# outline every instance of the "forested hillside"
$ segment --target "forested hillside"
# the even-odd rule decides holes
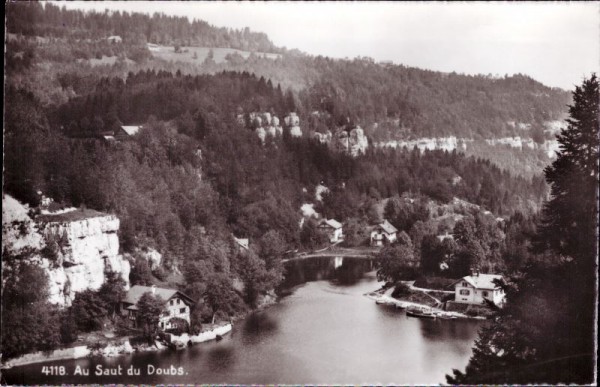
[[[158,284],[183,290],[199,303],[192,323],[208,322],[216,315],[225,320],[257,305],[261,297],[278,285],[284,272],[281,260],[287,251],[312,251],[328,243],[313,217],[303,215],[299,208],[308,203],[322,216],[343,222],[349,247],[362,244],[368,229],[381,220],[377,209],[385,206],[384,215],[411,241],[410,258],[424,273],[457,277],[467,274],[471,266],[518,272],[527,263],[541,259],[531,253],[529,235],[535,233],[537,213],[548,196],[548,188],[539,172],[549,159],[525,149],[514,159],[510,148],[475,148],[481,158],[468,157],[458,149],[450,151],[378,147],[380,141],[451,136],[477,141],[516,136],[532,138],[540,145],[554,136],[547,123],[563,119],[570,96],[564,91],[547,87],[524,75],[497,77],[447,74],[395,65],[383,65],[366,58],[335,60],[275,48],[264,34],[213,27],[204,22],[166,16],[68,11],[48,3],[7,3],[7,29],[3,192],[31,205],[35,216],[43,194],[53,199],[57,208],[72,206],[116,214],[120,220],[119,238],[122,251],[132,255],[131,284]],[[314,137],[314,132],[349,132],[360,124],[370,141],[367,150],[356,157],[334,151]],[[260,140],[254,130],[251,114],[259,112],[281,118],[282,133]],[[184,47],[224,47],[252,51],[248,58],[233,53],[219,63],[211,58],[195,59]],[[181,60],[167,61],[154,56],[147,43],[170,46]],[[139,251],[155,248],[163,257],[160,268],[151,270]],[[303,135],[295,136],[283,118],[294,111],[300,118]],[[115,139],[122,125],[142,125],[138,133]],[[249,238],[250,249],[241,253],[232,237]],[[457,234],[456,243],[437,241],[443,231]],[[253,54],[259,51],[280,53],[274,60]],[[315,197],[317,185],[326,187],[320,200]],[[439,267],[446,259],[452,267],[444,274]],[[123,41],[106,39],[117,34]]]
[[[191,22],[185,17],[168,16],[164,14],[155,14],[151,16],[145,14],[107,11],[103,13],[95,12],[88,13],[78,10],[67,10],[51,3],[27,2],[29,3],[7,5],[7,27],[8,33],[42,37],[49,39],[61,38],[71,43],[105,40],[110,36],[120,36],[124,42],[134,45],[150,43],[167,45],[223,47],[236,48],[241,50],[274,52],[278,50],[264,33],[253,32],[248,29],[238,30],[214,27],[202,20],[195,20]]]

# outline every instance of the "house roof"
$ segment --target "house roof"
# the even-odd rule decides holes
[[[389,234],[397,233],[398,230],[390,223],[386,220],[383,221],[383,222],[378,225],[383,229],[383,231]]]
[[[141,127],[142,126],[121,126],[122,130],[126,132],[129,136],[132,136],[138,133]]]
[[[144,293],[148,292],[152,293],[153,287],[136,285],[129,289],[125,298],[123,302],[135,305],[137,304]],[[162,288],[155,287],[155,295],[167,301],[176,295],[178,295],[182,298],[191,303],[195,303],[192,299],[183,293],[179,291],[174,289],[170,289]]]
[[[236,238],[235,236],[233,237],[236,243],[241,247],[247,250],[249,249],[249,239],[247,238]]]
[[[330,220],[324,219],[323,219],[321,223],[321,227],[322,225],[326,225],[332,228],[337,229],[342,228],[342,224],[334,219],[328,219]]]
[[[485,274],[479,274],[477,275],[465,276],[460,280],[455,282],[455,284],[461,281],[465,281],[477,289],[488,289],[492,290],[498,287],[493,281],[497,279],[502,280],[503,277],[501,275]]]

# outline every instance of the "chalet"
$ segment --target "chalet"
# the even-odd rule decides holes
[[[390,223],[386,220],[385,220],[377,226],[371,233],[371,237],[370,238],[372,246],[380,246],[391,243],[395,242],[397,238],[397,234],[398,230]]]
[[[195,303],[192,299],[183,293],[174,289],[158,288],[154,286],[149,287],[145,286],[136,285],[130,288],[121,304],[121,313],[126,316],[135,324],[138,311],[138,303],[143,294],[148,292],[164,300],[165,306],[159,318],[159,327],[164,330],[168,329],[175,328],[176,323],[170,320],[174,318],[180,318],[190,323],[190,309]]]
[[[142,127],[143,126],[120,126],[118,130],[115,131],[114,137],[118,140],[124,140],[136,135]]]
[[[492,301],[495,305],[500,306],[504,305],[504,299],[505,295],[500,286],[495,283],[495,280],[502,280],[502,275],[485,274],[481,274],[475,271],[472,275],[463,277],[462,279],[453,284],[455,291],[455,303],[472,304],[484,304],[486,300]]]
[[[343,231],[341,223],[333,219],[328,220],[326,219],[322,219],[318,226],[318,229],[324,232],[329,238],[331,243],[335,243],[343,239]]]

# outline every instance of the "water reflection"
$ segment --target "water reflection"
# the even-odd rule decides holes
[[[420,328],[422,337],[429,340],[440,341],[438,340],[449,341],[461,341],[471,338],[473,334],[473,330],[478,328],[481,324],[477,321],[461,320],[446,320],[442,319],[430,320],[421,320]]]
[[[267,313],[258,312],[252,314],[245,319],[243,326],[244,342],[250,344],[255,344],[257,343],[266,336],[275,334],[278,328],[277,320]]]
[[[88,384],[92,383],[171,384],[330,384],[436,384],[445,382],[445,375],[455,368],[465,370],[478,329],[479,322],[446,320],[432,321],[407,317],[405,312],[391,306],[379,305],[363,295],[381,287],[374,276],[371,260],[331,257],[291,261],[286,264],[287,278],[278,291],[279,295],[294,294],[271,307],[253,314],[234,324],[233,331],[221,340],[199,344],[181,351],[163,351],[152,353],[139,353],[107,359],[98,358],[71,360],[53,364],[64,364],[71,373],[77,364],[93,369],[96,364],[132,366],[145,369],[149,363],[157,367],[183,366],[187,374],[180,377],[160,375],[125,376],[116,380],[112,377],[70,377],[67,381],[63,378],[46,376],[40,373],[42,365],[38,364],[6,370],[6,383],[11,384]]]
[[[337,285],[350,286],[356,284],[359,280],[363,278],[365,272],[369,271],[372,267],[372,259],[337,257],[319,257],[314,258],[289,261],[285,267],[285,279],[278,289],[278,295],[283,296],[288,295],[290,289],[296,286],[310,281],[329,280]]]
[[[230,346],[219,346],[211,349],[208,353],[207,359],[209,368],[214,371],[225,371],[235,366],[235,353],[234,349]]]

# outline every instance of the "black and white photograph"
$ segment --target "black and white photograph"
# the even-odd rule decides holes
[[[0,385],[420,385],[597,385],[598,251],[598,203],[600,131],[600,2],[182,1],[9,1],[5,1],[4,50]]]

